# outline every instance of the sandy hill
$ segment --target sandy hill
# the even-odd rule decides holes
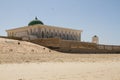
[[[51,50],[45,47],[32,43],[24,41],[14,40],[10,39],[0,38],[0,63],[14,63],[31,62],[72,62],[81,61],[79,62],[86,61],[93,61],[91,62],[100,61],[107,61],[111,60],[116,61],[120,61],[120,54],[77,54],[71,53],[73,54],[68,53],[64,53]]]

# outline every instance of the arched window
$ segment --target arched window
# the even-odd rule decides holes
[[[66,39],[69,40],[68,33]]]
[[[55,32],[55,38],[57,36],[57,32]]]
[[[61,34],[62,33],[59,34],[60,38],[62,37]]]
[[[30,29],[30,34],[32,34],[32,29]]]
[[[50,38],[54,37],[53,36],[53,32],[50,33]]]
[[[65,39],[65,34],[63,34],[63,39]]]
[[[44,32],[42,30],[42,38],[44,38]]]
[[[46,36],[46,38],[49,38],[49,33],[47,31]]]

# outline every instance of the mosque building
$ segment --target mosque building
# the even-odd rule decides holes
[[[49,48],[54,49],[58,51],[67,52],[74,52],[78,53],[80,52],[93,53],[91,52],[98,53],[119,53],[120,51],[120,46],[116,45],[111,45],[99,44],[99,37],[96,35],[92,37],[92,42],[82,42],[81,40],[81,36],[82,30],[78,30],[66,28],[59,27],[46,25],[36,17],[35,19],[29,22],[27,26],[25,26],[17,28],[6,30],[8,37],[6,38],[19,39],[26,40],[32,42]]]
[[[31,40],[45,38],[59,38],[63,40],[68,40],[81,41],[81,34],[82,30],[78,30],[66,28],[58,27],[53,26],[45,25],[44,24],[42,21],[38,20],[37,16],[36,18],[28,23],[28,26],[21,27],[13,29],[6,30],[8,37],[15,37],[22,38],[22,40]]]

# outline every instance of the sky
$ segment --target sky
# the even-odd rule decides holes
[[[82,35],[82,41],[89,42],[91,42],[93,36],[96,35],[99,37],[99,42],[100,44],[115,45],[120,45],[120,36],[119,38],[120,30],[120,0],[0,0],[0,35],[3,36],[7,36],[6,31],[4,31],[8,29],[15,28],[25,26],[32,20],[37,16],[39,20],[40,20],[46,25],[50,25],[62,27],[75,29],[79,30],[83,30]]]

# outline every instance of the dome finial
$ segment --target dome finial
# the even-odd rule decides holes
[[[35,20],[38,20],[37,16],[36,15]]]
[[[43,25],[45,24],[41,21],[37,19],[39,18],[35,17],[35,20],[30,21],[28,24],[28,26],[39,24]]]

